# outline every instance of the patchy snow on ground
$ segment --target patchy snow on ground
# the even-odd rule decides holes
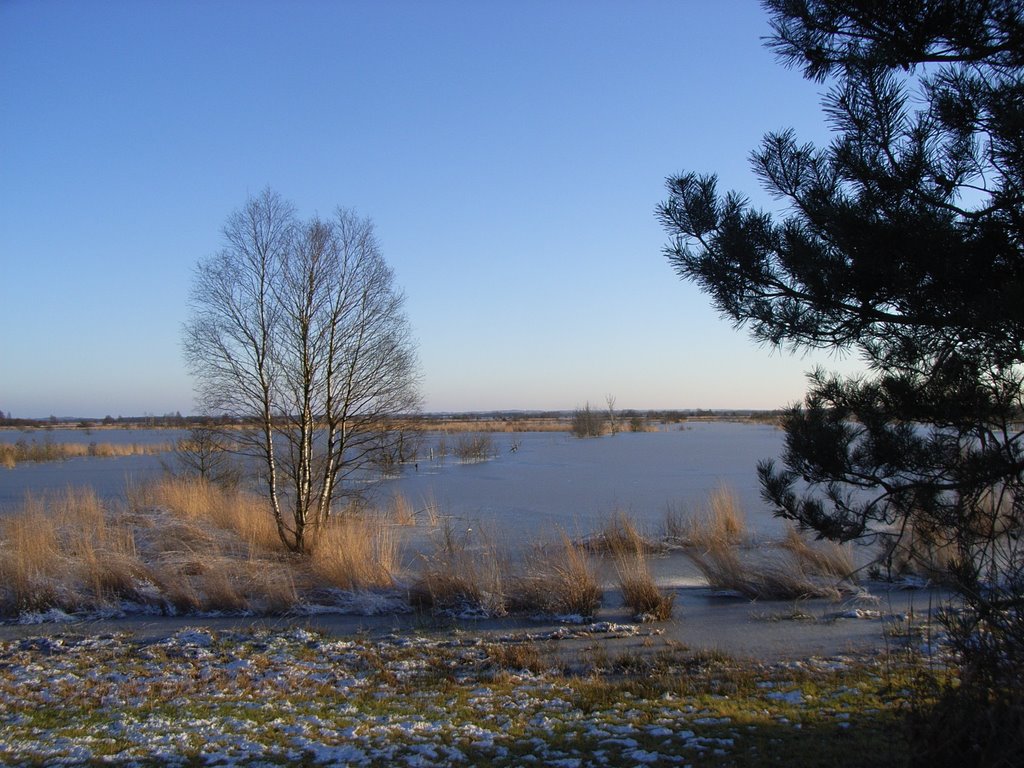
[[[487,639],[469,636],[440,637],[415,634],[333,637],[303,629],[223,631],[187,627],[159,640],[142,642],[127,634],[40,636],[0,642],[0,763],[11,765],[93,764],[244,765],[286,764],[367,766],[530,765],[566,766],[687,765],[711,755],[728,758],[743,738],[739,722],[703,704],[688,700],[673,692],[614,687],[589,676],[569,678],[554,670],[532,672],[500,659],[496,652],[580,639],[633,637],[643,632],[635,626],[607,622]],[[753,710],[764,720],[797,726],[821,696],[806,695],[793,681],[794,670],[829,670],[836,660],[772,666],[774,678],[752,689]],[[830,698],[826,715],[837,729],[855,727],[843,703],[859,691],[843,688]]]

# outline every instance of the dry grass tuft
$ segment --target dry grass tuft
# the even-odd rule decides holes
[[[724,544],[738,544],[746,537],[746,521],[737,497],[731,489],[723,486],[718,488],[710,494],[706,508],[701,515],[690,520],[684,538],[693,546],[705,549],[711,549]]]
[[[519,577],[511,600],[516,610],[557,615],[575,615],[590,619],[600,605],[602,593],[597,576],[589,561],[586,546],[572,542],[563,532],[560,546],[552,548],[537,548],[527,560],[525,567],[525,574]]]
[[[887,579],[910,576],[927,578],[941,583],[949,579],[950,573],[959,556],[955,538],[951,532],[925,526],[913,526],[909,524],[899,534],[886,540],[884,549],[879,561],[885,571],[884,575]]]
[[[840,579],[850,579],[857,568],[852,547],[834,542],[810,542],[793,526],[789,526],[781,546],[797,560],[805,571],[818,575]]]
[[[110,520],[93,490],[69,488],[65,492],[37,497],[28,495],[20,511],[7,517],[0,528],[3,544],[0,550],[0,613],[12,615],[27,611],[44,611],[50,609],[73,611],[89,605],[101,606],[136,597],[139,580],[146,578],[147,570],[137,556],[133,532],[123,521]]]
[[[691,550],[687,554],[700,570],[712,588],[734,592],[750,599],[775,600],[796,600],[816,597],[838,599],[842,596],[842,591],[834,579],[824,579],[815,574],[808,572],[795,557],[781,557],[779,553],[759,554],[744,559],[740,557],[736,547],[717,542],[707,550]]]
[[[35,510],[27,510],[21,514],[5,519],[1,529],[5,546],[0,553],[0,577],[3,587],[2,609],[5,614],[15,614],[22,611],[44,610],[60,603],[55,577],[60,573],[60,547],[55,527],[51,521]]]
[[[129,506],[134,512],[155,508],[165,508],[178,519],[205,529],[211,526],[233,533],[251,550],[274,552],[280,550],[280,539],[266,502],[253,494],[233,489],[226,489],[200,478],[166,477],[158,481],[141,486],[130,486],[127,492]]]
[[[520,672],[524,670],[534,674],[540,674],[547,668],[541,651],[536,644],[528,642],[504,642],[502,643],[487,643],[484,648],[488,663],[502,671]]]
[[[439,507],[435,500],[429,495],[422,500],[418,508],[402,493],[393,494],[387,507],[387,514],[394,525],[405,527],[414,527],[422,521],[432,527],[437,525],[440,517]]]
[[[312,551],[310,566],[315,577],[320,581],[345,590],[360,590],[392,587],[395,582],[395,575],[400,567],[401,556],[399,543],[391,523],[381,514],[349,514],[333,519],[325,530],[321,532]]]
[[[625,605],[629,607],[635,617],[642,621],[646,620],[663,621],[671,618],[676,594],[659,589],[652,576],[644,553],[638,550],[615,552],[615,569]]]
[[[0,613],[11,615],[54,608],[71,612],[121,606],[125,601],[152,606],[171,613],[207,611],[281,613],[295,606],[303,593],[318,584],[357,589],[392,586],[400,557],[394,526],[380,516],[350,514],[336,520],[322,533],[310,558],[290,556],[280,544],[268,509],[253,495],[224,490],[199,479],[168,478],[158,482],[126,489],[127,505],[107,510],[91,490],[72,490],[40,498],[27,497],[21,510],[0,522]]]
[[[390,518],[395,525],[404,526],[415,526],[417,522],[415,508],[404,494],[397,492],[392,495],[388,509]]]
[[[686,554],[700,570],[712,588],[734,592],[751,599],[798,599],[814,597],[838,598],[853,587],[848,581],[856,569],[852,548],[835,544],[812,544],[791,527],[782,543],[777,546],[755,550],[750,547],[743,514],[734,493],[725,488],[720,488],[711,494],[706,510],[701,517],[684,521],[670,513],[665,529],[674,528],[689,545]]]
[[[591,552],[612,553],[637,550],[646,553],[657,552],[666,550],[665,545],[652,539],[641,532],[635,521],[628,513],[620,510],[614,513],[605,524],[602,530],[584,541],[585,548]]]
[[[422,556],[422,566],[417,580],[409,592],[414,604],[428,607],[435,612],[492,616],[506,615],[508,609],[505,592],[509,571],[508,559],[488,536],[471,529],[461,532],[456,531],[453,523],[449,521],[436,532],[433,552]]]

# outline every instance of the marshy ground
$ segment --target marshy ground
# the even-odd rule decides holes
[[[901,765],[907,759],[903,720],[910,708],[925,704],[929,689],[921,676],[937,674],[917,653],[855,654],[772,663],[743,661],[654,641],[648,630],[636,625],[595,624],[550,632],[361,633],[340,638],[303,628],[181,629],[158,638],[100,631],[0,640],[0,758],[5,764],[226,765],[554,765],[558,766],[713,765]],[[633,641],[637,648],[614,649],[614,641]]]
[[[619,516],[590,538],[533,547],[520,558],[506,558],[486,541],[446,528],[442,514],[422,514],[397,500],[392,509],[350,515],[326,533],[310,556],[282,553],[260,505],[202,484],[169,481],[128,491],[124,507],[111,508],[85,490],[27,500],[24,511],[5,520],[0,558],[5,623],[0,628],[0,760],[6,764],[241,765],[296,764],[323,765],[899,765],[906,761],[906,712],[928,703],[947,673],[926,620],[933,601],[924,592],[862,592],[832,572],[846,556],[782,541],[769,554],[746,539],[734,506],[721,496],[700,521],[671,520],[657,540]],[[656,622],[628,596],[638,582],[668,612]],[[401,532],[427,528],[432,548],[402,556]],[[686,556],[698,541],[702,560]]]

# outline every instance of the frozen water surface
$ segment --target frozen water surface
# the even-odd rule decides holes
[[[697,512],[716,488],[725,485],[734,491],[742,504],[750,529],[759,535],[777,532],[781,526],[761,500],[755,469],[759,460],[778,457],[783,447],[783,432],[770,426],[722,422],[699,422],[648,433],[627,433],[582,440],[563,433],[525,433],[497,434],[493,437],[498,456],[492,460],[478,463],[461,463],[450,455],[444,462],[421,460],[417,468],[408,466],[401,477],[381,484],[376,491],[380,500],[399,492],[417,508],[432,502],[444,513],[469,526],[477,524],[513,538],[546,535],[562,529],[574,536],[598,530],[617,510],[630,514],[638,523],[653,530],[661,528],[668,508]]]
[[[617,511],[627,512],[640,524],[654,531],[660,529],[669,506],[684,511],[697,511],[716,487],[725,485],[735,491],[747,516],[748,527],[756,534],[775,534],[781,527],[760,499],[755,466],[760,459],[778,457],[783,447],[783,432],[771,426],[724,422],[696,422],[664,427],[661,431],[579,439],[562,432],[492,434],[497,456],[489,461],[462,463],[450,453],[445,459],[430,459],[430,450],[442,437],[429,435],[417,463],[404,466],[399,477],[385,480],[372,490],[375,499],[382,503],[398,492],[419,509],[431,503],[462,527],[481,526],[495,536],[531,540],[565,531],[571,535],[585,535],[598,529]],[[0,510],[20,504],[26,492],[60,491],[68,486],[91,486],[106,500],[122,497],[126,480],[140,481],[160,475],[162,456],[134,456],[111,458],[78,458],[59,462],[19,464],[15,469],[0,469]],[[180,433],[166,430],[72,431],[67,436],[54,429],[51,438],[56,442],[84,441],[172,442]],[[460,436],[449,434],[443,438],[451,448]],[[47,439],[37,431],[26,439]],[[23,436],[18,432],[8,432],[2,437]]]

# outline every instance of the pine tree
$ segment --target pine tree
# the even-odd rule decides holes
[[[752,157],[754,171],[786,213],[756,211],[739,193],[719,194],[715,176],[687,173],[668,179],[668,197],[657,215],[671,237],[666,254],[682,278],[695,282],[731,322],[747,328],[756,340],[791,349],[840,349],[860,354],[868,374],[853,380],[815,370],[804,403],[786,411],[783,467],[766,460],[759,468],[763,494],[779,515],[834,540],[886,539],[890,567],[901,557],[922,567],[944,567],[969,608],[955,629],[993,691],[1024,672],[1024,552],[1017,540],[1024,523],[1024,124],[1024,4],[1016,0],[773,0],[765,3],[774,28],[769,44],[783,62],[830,86],[822,107],[835,136],[826,148],[800,142],[792,130],[768,134]],[[1009,755],[1024,756],[1024,708],[1018,696],[1011,714]],[[991,654],[979,651],[979,638],[990,638]]]

